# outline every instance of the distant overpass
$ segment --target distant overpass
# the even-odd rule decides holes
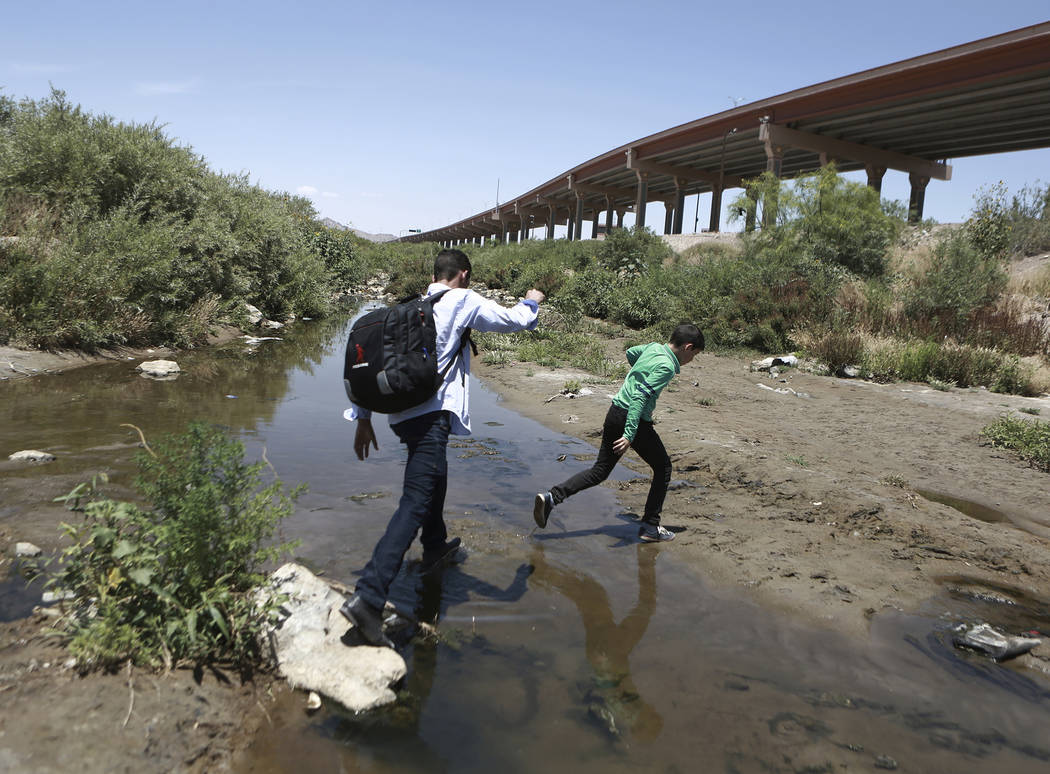
[[[457,244],[487,240],[519,241],[537,234],[553,239],[556,225],[566,225],[568,239],[581,239],[589,226],[591,237],[622,224],[625,213],[633,213],[637,223],[644,223],[647,204],[661,202],[665,209],[664,233],[682,233],[685,196],[711,193],[710,231],[718,231],[723,193],[768,170],[785,179],[808,173],[833,160],[841,171],[866,170],[868,185],[879,191],[887,169],[908,173],[911,185],[909,220],[921,220],[926,187],[930,180],[951,180],[950,158],[1050,147],[1050,21],[807,87],[725,111],[639,139],[591,159],[521,195],[456,223],[404,237],[400,241]]]

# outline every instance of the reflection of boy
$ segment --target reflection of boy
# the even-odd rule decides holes
[[[588,575],[563,569],[546,562],[544,552],[537,547],[529,558],[535,570],[534,583],[551,586],[567,597],[576,605],[585,629],[585,651],[587,659],[594,671],[593,685],[585,697],[590,711],[616,735],[630,731],[633,738],[639,741],[652,741],[659,736],[663,723],[661,715],[639,695],[630,672],[630,655],[645,633],[656,605],[656,583],[655,562],[657,553],[643,548],[638,545],[638,601],[619,624],[615,623],[610,602],[604,587]]]
[[[594,466],[573,476],[566,481],[536,495],[534,506],[534,519],[540,528],[545,527],[553,507],[579,491],[597,485],[607,478],[624,452],[631,446],[653,470],[653,477],[645,506],[639,537],[644,543],[672,540],[675,534],[660,526],[661,512],[671,474],[671,463],[662,442],[653,425],[652,413],[660,393],[680,370],[680,366],[689,363],[704,346],[704,336],[693,324],[681,324],[673,331],[668,344],[655,343],[629,348],[625,356],[632,367],[615,397],[605,419],[600,450]]]

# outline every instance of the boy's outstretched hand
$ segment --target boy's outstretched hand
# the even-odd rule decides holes
[[[613,443],[613,451],[618,455],[623,455],[632,443],[625,437],[621,437]]]
[[[531,289],[526,292],[525,297],[526,300],[534,301],[538,304],[543,302],[545,299],[545,294],[541,291],[537,289]]]

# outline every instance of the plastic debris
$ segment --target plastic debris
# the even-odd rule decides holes
[[[953,629],[953,645],[980,651],[989,654],[997,661],[1007,660],[1027,652],[1041,644],[1042,640],[1035,638],[1006,635],[996,630],[987,623],[983,623],[972,626],[961,624]]]
[[[27,462],[33,464],[50,462],[55,461],[56,457],[49,453],[37,450],[23,450],[9,455],[9,460],[17,462]]]

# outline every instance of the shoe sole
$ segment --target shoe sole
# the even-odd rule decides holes
[[[675,539],[674,533],[670,533],[670,535],[665,537],[663,536],[652,537],[644,534],[639,536],[641,541],[645,543],[650,543],[669,542]]]
[[[546,508],[546,499],[542,493],[536,495],[534,502],[534,521],[540,529],[545,528],[548,521],[549,513]]]

